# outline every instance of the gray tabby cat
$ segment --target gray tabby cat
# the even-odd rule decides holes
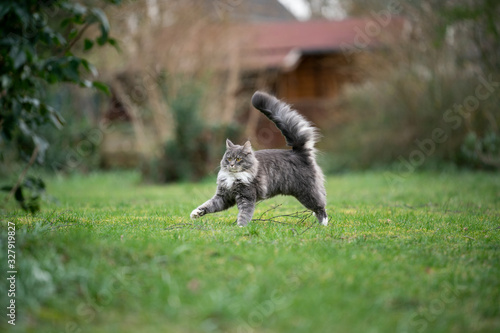
[[[318,139],[318,134],[316,128],[288,105],[274,97],[262,92],[256,92],[252,98],[252,104],[273,122],[285,137],[287,144],[293,148],[289,150],[272,149],[253,151],[249,140],[242,146],[233,144],[229,139],[225,140],[227,149],[221,161],[221,167],[217,179],[217,188],[215,196],[191,212],[190,218],[198,218],[206,214],[218,212],[229,208],[236,204],[239,210],[237,221],[238,225],[242,227],[247,225],[251,221],[257,201],[267,199],[277,195],[291,195],[298,199],[305,207],[314,212],[320,224],[327,226],[328,218],[325,210],[326,200],[326,193],[324,185],[324,176],[315,159],[315,150],[314,146]]]

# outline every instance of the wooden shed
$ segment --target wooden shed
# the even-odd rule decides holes
[[[263,89],[285,100],[320,127],[323,122],[337,116],[333,107],[335,99],[345,84],[358,82],[363,79],[357,65],[360,56],[380,46],[388,33],[393,32],[402,27],[403,21],[397,18],[386,24],[379,23],[374,18],[353,18],[340,21],[295,21],[268,23],[256,23],[245,25],[243,29],[246,33],[246,45],[241,51],[242,74],[241,91]],[[255,138],[260,146],[271,147],[283,147],[283,139],[266,118],[249,109],[247,120],[247,136]],[[372,28],[378,24],[378,31]]]
[[[171,57],[162,53],[154,47],[152,51],[162,54],[160,67],[184,73],[194,72],[200,65],[209,68],[216,78],[214,86],[219,98],[207,106],[203,116],[208,120],[215,119],[222,124],[230,124],[237,119],[245,130],[242,136],[250,139],[257,149],[284,147],[284,141],[281,134],[269,120],[250,106],[250,98],[255,90],[266,90],[291,104],[320,128],[327,124],[341,124],[349,117],[335,107],[336,99],[345,84],[363,81],[363,74],[359,72],[357,64],[359,59],[381,45],[386,33],[401,30],[404,21],[395,17],[386,24],[380,23],[374,18],[351,18],[340,21],[305,21],[287,20],[285,15],[274,21],[267,20],[220,23],[208,23],[190,28],[192,33],[179,35],[173,27],[163,28],[154,38],[165,41],[163,45],[175,45],[168,48],[168,52],[179,53]],[[106,138],[102,146],[103,166],[125,165],[117,155],[124,156],[122,160],[139,161],[135,156],[153,154],[155,147],[161,147],[170,131],[158,125],[173,124],[158,90],[137,91],[137,87],[147,88],[142,83],[156,80],[157,73],[143,73],[129,69],[125,74],[116,74],[112,84],[113,98],[109,108],[104,115],[104,120],[115,123],[120,122],[114,137]],[[150,103],[152,117],[147,118],[145,111],[140,118],[141,101]],[[161,115],[169,121],[159,121],[154,115]],[[133,100],[134,96],[148,97],[138,101]],[[263,11],[256,17],[263,18]],[[169,59],[178,60],[170,64]],[[124,125],[132,123],[132,128]]]

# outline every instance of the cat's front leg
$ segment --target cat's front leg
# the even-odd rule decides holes
[[[195,219],[203,216],[207,214],[212,213],[218,212],[226,209],[234,205],[234,199],[232,200],[228,197],[221,194],[222,193],[217,193],[215,196],[192,211],[190,215],[190,219]]]
[[[203,205],[193,210],[190,215],[190,218],[193,219],[199,218],[206,214],[206,212],[203,206]]]
[[[255,208],[256,202],[256,195],[253,193],[244,193],[246,194],[241,194],[236,197],[236,203],[239,210],[237,221],[238,226],[243,227],[247,225],[251,220],[253,216]]]

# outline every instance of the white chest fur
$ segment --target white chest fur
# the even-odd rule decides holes
[[[234,173],[221,169],[218,174],[217,180],[217,184],[220,186],[227,188],[232,188],[234,184],[238,181],[245,184],[248,184],[253,180],[254,176],[249,172],[245,172],[247,171]]]

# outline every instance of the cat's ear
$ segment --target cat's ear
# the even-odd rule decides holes
[[[228,139],[226,139],[226,148],[233,148],[235,145]]]
[[[243,146],[244,150],[249,152],[253,150],[252,149],[250,141],[246,141],[244,145]]]

